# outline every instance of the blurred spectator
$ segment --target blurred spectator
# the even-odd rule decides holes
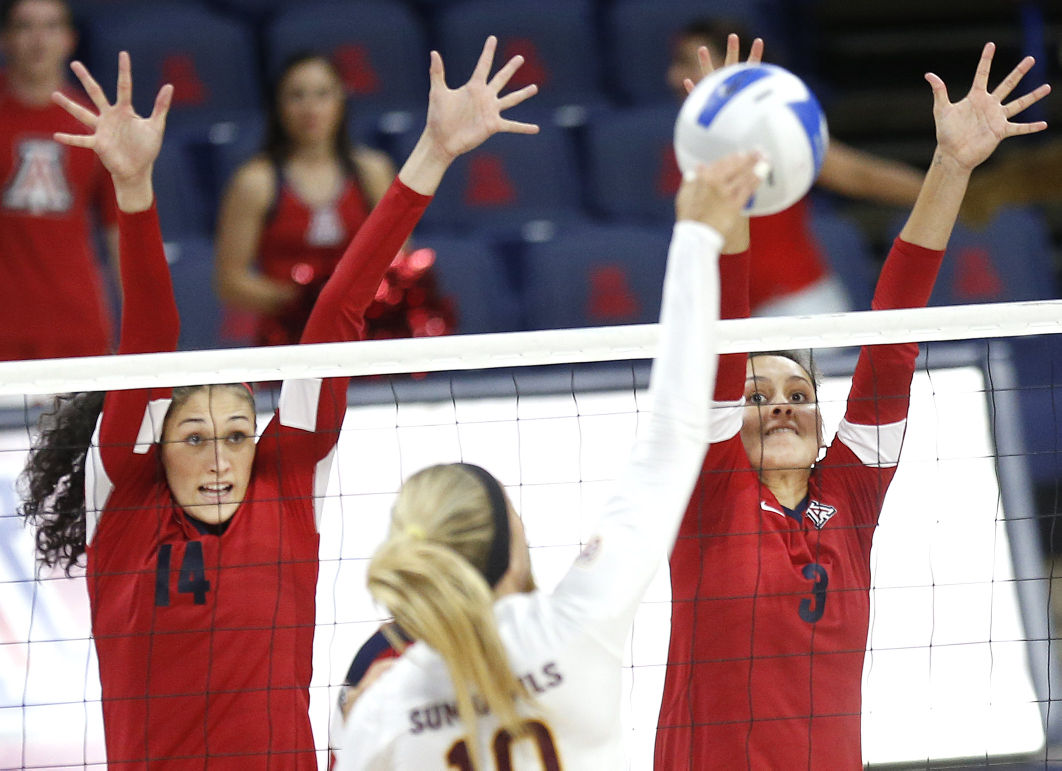
[[[827,260],[810,231],[810,212],[806,197],[790,208],[774,215],[751,218],[751,230],[753,263],[750,279],[751,308],[754,315],[812,314],[850,310],[850,302],[839,279],[831,274]],[[834,193],[891,205],[908,207],[913,205],[921,184],[922,174],[905,164],[877,157],[845,145],[832,137],[816,184]],[[702,75],[697,49],[706,46],[714,63],[723,62],[727,34],[734,31],[743,40],[753,39],[739,24],[722,20],[701,19],[690,23],[677,35],[667,76],[668,84],[680,100],[686,97],[685,80],[696,83]]]
[[[970,188],[964,201],[962,214],[966,222],[975,227],[985,225],[993,219],[1000,208],[1007,205],[1023,205],[1062,201],[1062,140],[1051,140],[1035,145],[1024,145],[1003,156],[971,179]]]
[[[0,360],[9,360],[107,354],[111,349],[111,316],[106,298],[104,277],[94,251],[93,214],[107,225],[106,239],[112,256],[117,254],[116,216],[113,189],[108,176],[93,153],[73,152],[52,139],[55,132],[82,133],[82,124],[50,100],[52,91],[61,90],[76,100],[84,99],[65,84],[65,67],[78,39],[67,0],[7,0],[0,8],[0,40],[7,65],[0,84],[0,176],[3,186],[0,207],[0,259],[3,265],[3,279],[0,283]]]
[[[319,292],[333,272],[347,244],[388,187],[396,173],[387,155],[364,146],[353,147],[347,132],[346,98],[338,71],[330,60],[313,52],[294,55],[281,70],[271,96],[266,137],[262,150],[237,170],[222,198],[217,228],[215,279],[220,299],[229,306],[257,313],[256,345],[296,344]],[[453,329],[449,309],[436,296],[430,251],[398,255],[366,315],[366,339],[446,333]]]

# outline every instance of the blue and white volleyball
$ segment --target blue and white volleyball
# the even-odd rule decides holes
[[[765,179],[746,208],[746,213],[755,216],[772,214],[789,207],[805,195],[818,176],[828,144],[826,119],[816,98],[800,78],[780,66],[760,63],[732,65],[715,71],[700,81],[686,99],[676,120],[674,142],[678,165],[685,175],[699,164],[709,164],[734,151],[760,151],[765,159],[765,166],[757,170]]]

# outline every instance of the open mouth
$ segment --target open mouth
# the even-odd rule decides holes
[[[796,433],[795,428],[786,426],[769,429],[764,435],[767,436],[771,436],[780,434],[785,433],[791,433],[795,435]]]
[[[233,484],[225,484],[219,483],[199,486],[198,491],[202,497],[220,501],[226,498],[233,488]]]

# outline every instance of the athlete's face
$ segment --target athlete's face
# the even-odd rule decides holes
[[[759,472],[794,469],[809,469],[815,461],[820,445],[820,420],[813,383],[809,375],[799,364],[784,356],[762,355],[748,358],[745,391],[745,404],[741,438],[752,467]]]
[[[687,93],[684,86],[684,80],[688,79],[696,84],[702,77],[701,69],[697,53],[699,47],[703,45],[707,46],[715,66],[720,66],[723,60],[722,52],[706,39],[696,36],[679,38],[673,49],[671,61],[667,74],[667,84],[679,101],[685,100]]]
[[[296,146],[321,142],[330,142],[340,127],[344,95],[342,84],[332,69],[323,60],[311,59],[297,65],[290,70],[280,83],[278,97],[280,120],[292,143]]]
[[[165,423],[161,454],[168,485],[177,504],[192,517],[211,524],[221,524],[231,518],[244,498],[248,488],[255,451],[255,414],[250,401],[233,387],[215,386],[195,391],[184,403],[172,410]]]
[[[7,28],[3,32],[2,38],[3,50],[11,71],[21,77],[37,79],[62,77],[64,65],[72,53],[76,42],[76,35],[71,25],[67,9],[64,4],[53,0],[22,0],[12,9]]]

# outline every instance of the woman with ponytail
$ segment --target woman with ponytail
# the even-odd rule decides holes
[[[400,656],[350,703],[337,752],[337,769],[616,769],[624,766],[620,722],[622,646],[643,593],[672,544],[707,446],[710,396],[715,373],[714,330],[719,308],[717,260],[725,238],[759,181],[753,171],[757,157],[735,154],[685,180],[676,200],[677,217],[664,285],[659,351],[652,373],[653,412],[588,543],[558,587],[550,594],[535,590],[523,527],[498,480],[479,466],[462,463],[429,467],[406,480],[395,502],[390,533],[369,564],[368,585],[373,597],[393,614],[395,623],[384,631]]]
[[[284,382],[277,411],[259,435],[252,392],[245,383],[113,392],[67,398],[44,423],[23,477],[25,519],[37,527],[40,560],[70,571],[84,553],[93,632],[98,655],[108,767],[124,769],[317,769],[316,749],[308,715],[319,547],[318,523],[326,480],[346,408],[347,378]],[[317,301],[300,342],[319,343],[361,339],[365,311],[395,253],[409,235],[452,161],[498,132],[535,133],[537,126],[502,119],[501,112],[536,93],[533,85],[499,96],[523,60],[516,56],[488,80],[497,41],[489,37],[471,80],[459,89],[447,88],[439,54],[431,55],[429,105],[425,130],[393,183],[352,241]],[[58,142],[95,151],[112,176],[118,205],[123,303],[120,354],[174,350],[180,327],[159,230],[151,179],[173,90],[168,84],[160,90],[151,117],[139,118],[131,106],[132,79],[128,54],[119,54],[117,100],[112,105],[81,63],[71,65],[95,107],[95,112],[57,94],[54,99],[90,130],[86,135],[58,134]]]

